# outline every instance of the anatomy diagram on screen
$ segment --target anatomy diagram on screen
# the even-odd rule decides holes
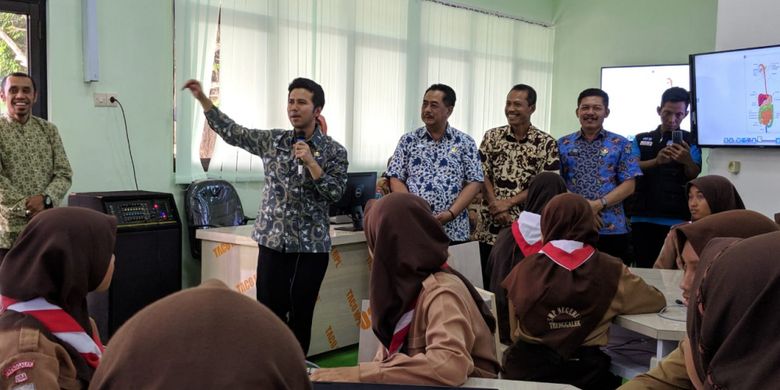
[[[767,79],[766,64],[758,64],[759,71],[763,77],[763,81],[764,89],[763,93],[759,93],[757,97],[757,101],[759,109],[758,116],[759,123],[764,127],[764,131],[768,133],[768,129],[773,125],[774,110],[773,109],[773,99],[767,88]]]

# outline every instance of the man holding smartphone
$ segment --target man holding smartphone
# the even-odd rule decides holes
[[[700,148],[694,144],[690,133],[679,128],[681,122],[688,114],[690,95],[685,89],[678,87],[671,87],[662,94],[661,105],[656,108],[662,122],[655,130],[637,135],[633,142],[634,151],[640,156],[640,167],[644,175],[637,178],[635,193],[627,201],[627,214],[631,215],[632,238],[637,266],[651,268],[656,259],[670,227],[684,221],[690,220],[684,184],[697,177],[701,170],[702,161]]]

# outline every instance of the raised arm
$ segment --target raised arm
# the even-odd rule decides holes
[[[194,97],[198,100],[204,110],[205,115],[209,125],[225,142],[233,146],[239,147],[249,152],[257,155],[261,155],[266,151],[270,149],[274,131],[249,129],[236,123],[228,116],[216,107],[203,92],[201,84],[196,80],[190,80],[185,83],[183,89],[189,89]]]

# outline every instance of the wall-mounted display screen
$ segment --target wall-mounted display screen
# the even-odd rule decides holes
[[[602,67],[601,72],[601,87],[609,96],[610,115],[605,119],[604,126],[606,130],[620,134],[631,140],[639,133],[654,130],[660,123],[660,119],[657,113],[657,108],[660,104],[661,96],[664,91],[671,87],[680,87],[689,90],[689,68],[687,64],[678,64],[674,65],[653,65]],[[689,117],[681,123],[681,129],[690,130]]]
[[[777,124],[773,121],[780,119],[780,114],[774,106],[774,101],[780,97],[780,46],[770,46],[690,55],[693,96],[693,129],[701,146],[718,147],[780,147],[780,120]]]

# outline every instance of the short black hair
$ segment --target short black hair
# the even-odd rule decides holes
[[[456,100],[456,95],[454,90],[450,87],[444,84],[433,84],[424,92],[427,93],[430,91],[440,91],[444,94],[443,101],[446,107],[454,107]]]
[[[315,109],[324,107],[325,101],[324,91],[321,86],[317,83],[310,79],[304,78],[296,78],[289,84],[288,89],[288,96],[292,90],[301,88],[306,90],[312,93],[312,102]]]
[[[687,108],[690,104],[691,101],[689,92],[683,88],[679,87],[671,87],[662,93],[661,106],[662,107],[668,102],[676,103],[679,102],[684,102]]]
[[[578,108],[580,104],[584,98],[594,96],[601,97],[603,101],[605,108],[608,108],[609,104],[609,97],[607,93],[601,89],[597,88],[589,88],[584,90],[580,93],[578,99],[577,104]]]
[[[515,91],[526,91],[527,95],[527,101],[529,106],[535,105],[537,99],[537,95],[535,90],[531,86],[524,84],[518,84],[513,86],[510,92]]]
[[[34,79],[29,75],[25,73],[21,72],[14,72],[4,76],[0,85],[4,92],[5,88],[6,80],[10,77],[22,77],[30,79],[32,83],[33,88],[33,92],[37,92],[37,87]]]

